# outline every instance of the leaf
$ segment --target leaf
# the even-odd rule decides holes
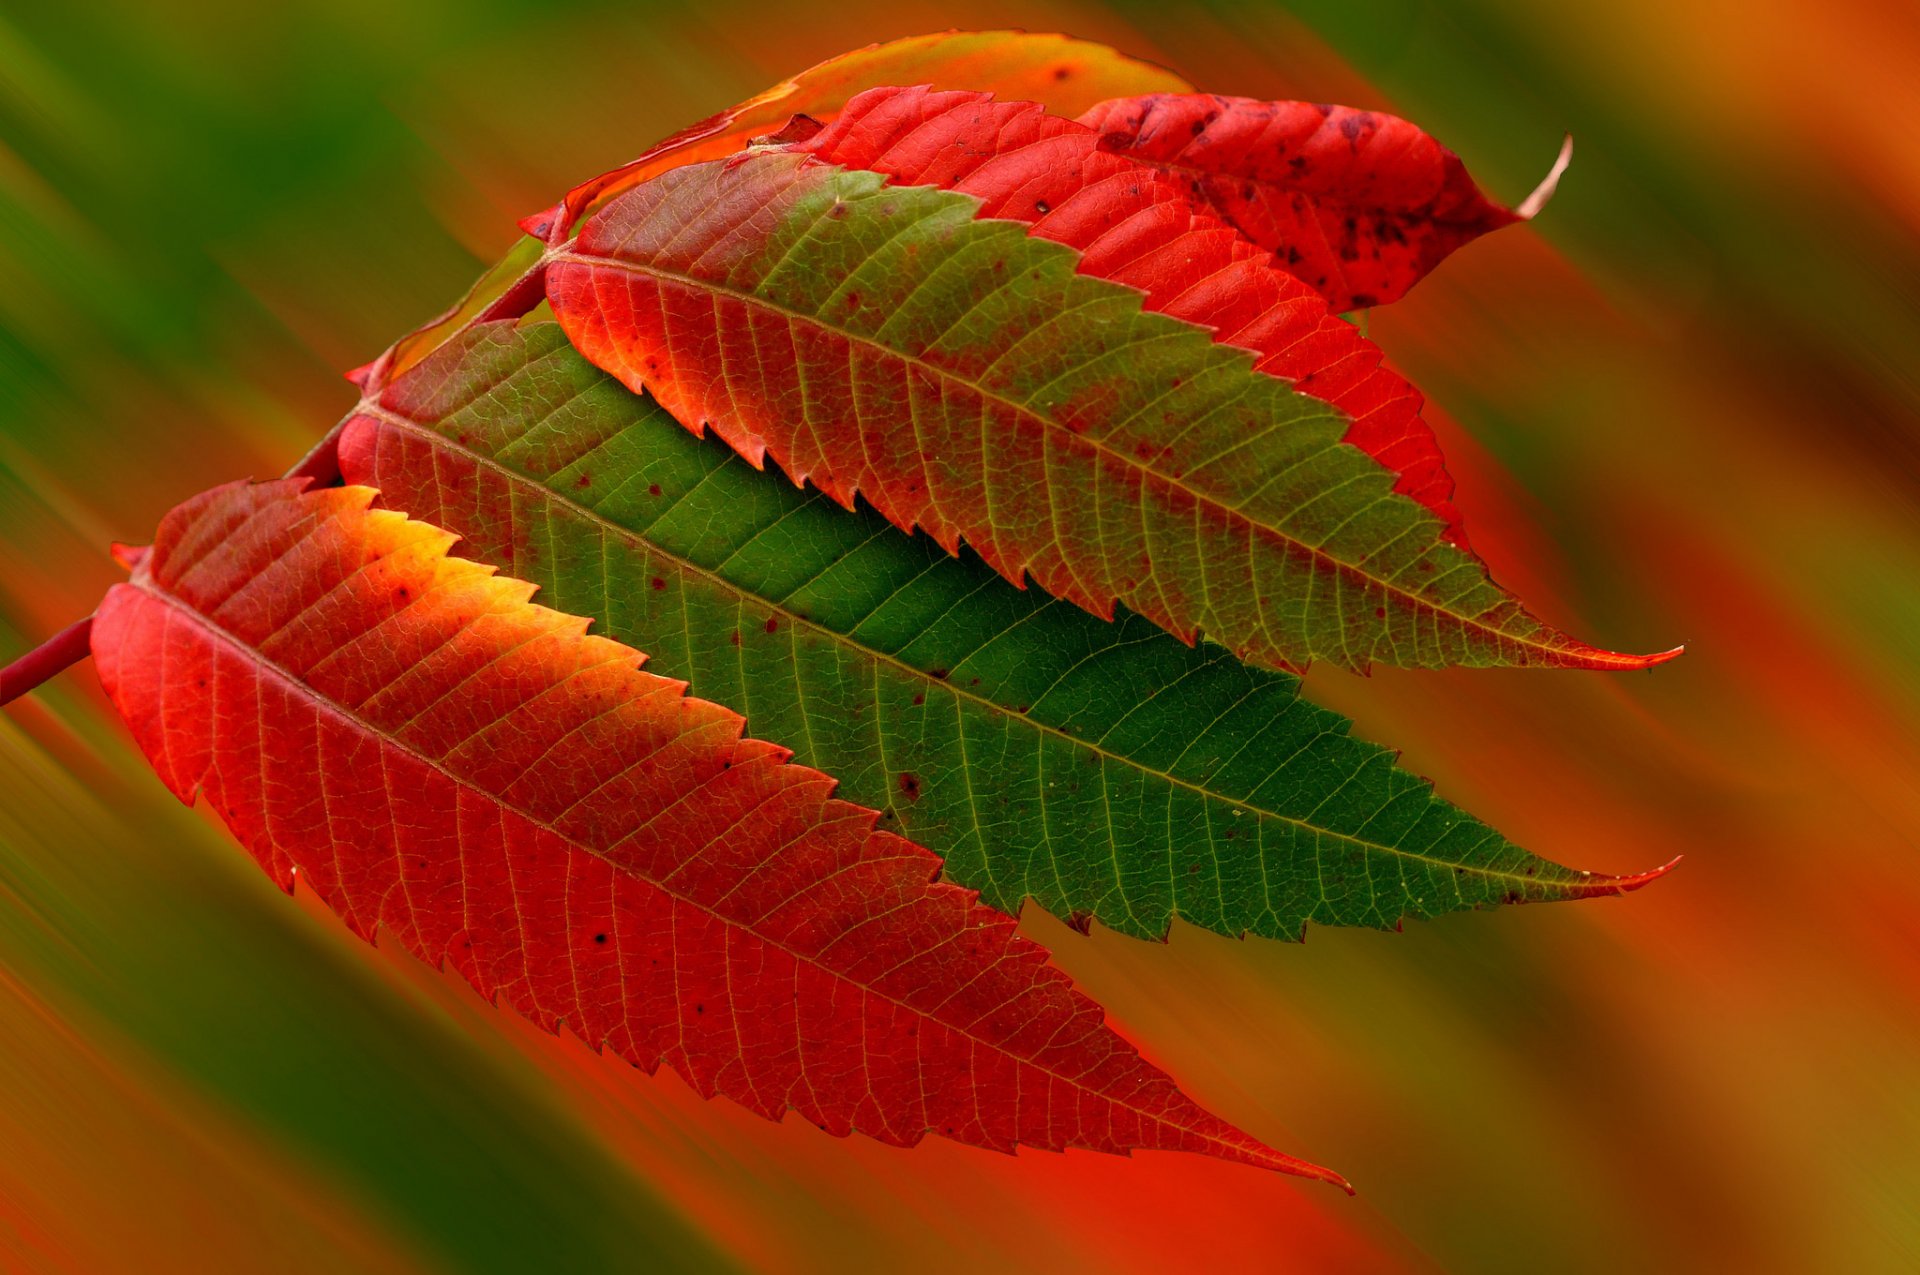
[[[1274,263],[1313,286],[1337,312],[1396,301],[1454,250],[1493,230],[1530,218],[1545,205],[1571,153],[1566,148],[1543,184],[1514,211],[1492,202],[1476,186],[1459,157],[1414,125],[1391,115],[1334,105],[1196,94],[1160,93],[1104,101],[1078,117],[1098,134],[1101,149],[1141,160],[1274,257]]]
[[[648,650],[653,672],[689,681],[692,693],[742,709],[756,734],[796,745],[796,760],[838,776],[847,799],[883,810],[892,827],[942,853],[947,875],[1009,913],[1027,898],[1083,928],[1092,920],[1139,937],[1164,937],[1173,915],[1218,932],[1298,939],[1307,923],[1385,926],[1473,906],[1620,894],[1652,878],[1586,875],[1534,857],[1442,800],[1383,749],[1349,738],[1347,720],[1298,698],[1298,678],[1243,666],[1217,646],[1186,647],[1132,614],[1108,625],[1063,602],[1011,588],[971,555],[950,559],[924,536],[903,537],[867,508],[851,513],[748,466],[715,440],[695,439],[651,400],[632,394],[574,352],[554,323],[485,324],[448,345],[348,423],[339,457],[347,481],[381,488],[383,500],[462,535],[462,551],[536,584],[555,607],[599,620],[614,638]]]
[[[1025,579],[1106,618],[1117,600],[1190,642],[1198,632],[1261,664],[1492,664],[1640,668],[1666,657],[1615,656],[1546,627],[1490,582],[1477,559],[1441,541],[1438,521],[1392,489],[1392,474],[1341,440],[1347,421],[1189,323],[1141,311],[1138,290],[1077,273],[1081,256],[1012,222],[976,219],[977,199],[921,186],[883,187],[877,174],[833,168],[792,153],[765,151],[665,172],[588,218],[572,250],[553,253],[546,288],[553,309],[579,351],[692,426],[707,424],[755,465],[770,453],[795,482],[811,481],[848,508],[858,492],[900,528],[925,527],[950,554],[964,537],[998,573],[1019,584]]]
[[[1192,87],[1170,72],[1097,43],[1063,35],[1006,30],[983,32],[949,32],[903,38],[838,55],[658,143],[632,161],[576,187],[556,205],[519,222],[534,240],[562,242],[583,213],[644,180],[676,166],[735,153],[757,135],[775,133],[797,112],[828,120],[855,94],[879,85],[903,83],[988,90],[1002,96],[1039,101],[1060,114],[1074,115],[1105,98],[1148,93],[1184,93]],[[505,303],[514,286],[540,270],[539,246],[524,239],[456,306],[396,344],[373,379],[376,386],[412,366],[474,318],[516,317],[525,310]]]
[[[874,825],[875,813],[831,797],[832,780],[741,734],[741,718],[637,667],[636,651],[583,633],[586,622],[527,603],[531,587],[445,553],[452,536],[394,513],[365,511],[375,493],[356,487],[306,491],[287,481],[216,488],[171,512],[129,582],[108,592],[92,640],[103,683],[163,780],[184,801],[200,791],[283,889],[302,878],[363,937],[385,928],[422,960],[452,963],[481,993],[651,1070],[664,1061],[706,1096],[719,1092],[772,1119],[793,1108],[827,1129],[909,1146],[931,1131],[982,1147],[1176,1148],[1337,1182],[1338,1176],[1273,1151],[1198,1108],[1104,1024],[1102,1015],[1008,920],[937,877],[932,854]]]

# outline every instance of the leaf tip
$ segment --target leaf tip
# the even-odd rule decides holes
[[[1350,1197],[1357,1195],[1355,1187],[1342,1175],[1328,1168],[1297,1160],[1286,1166],[1283,1171],[1331,1184],[1341,1189]]]
[[[1573,138],[1570,132],[1564,136],[1561,148],[1550,170],[1532,192],[1514,208],[1514,215],[1521,220],[1531,220],[1545,207],[1555,193],[1559,180],[1570,165],[1573,149]]]
[[[1665,864],[1639,873],[1624,875],[1595,874],[1580,887],[1577,898],[1589,898],[1622,895],[1636,891],[1670,873],[1683,859],[1685,855],[1677,855]]]
[[[1577,642],[1569,649],[1564,649],[1545,662],[1550,666],[1601,671],[1636,671],[1647,670],[1672,661],[1683,655],[1686,649],[1684,644],[1660,652],[1636,655],[1611,651]]]
[[[1655,868],[1639,873],[1617,878],[1613,883],[1614,891],[1622,894],[1635,891],[1669,874],[1683,859],[1685,855],[1676,855],[1673,859]]]

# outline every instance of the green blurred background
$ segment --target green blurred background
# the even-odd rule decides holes
[[[1233,942],[1180,927],[1167,947],[1023,923],[1189,1091],[1276,1145],[1346,1172],[1359,1198],[1185,1156],[997,1155],[934,1142],[907,1153],[760,1120],[541,1034],[273,887],[203,814],[172,804],[131,751],[85,667],[0,714],[0,1268],[10,1271],[1078,1270],[1901,1271],[1920,1269],[1920,693],[1920,427],[1920,12],[1907,0],[1693,0],[1218,3],[472,3],[122,4],[9,5],[0,16],[0,653],[11,654],[86,612],[116,575],[106,543],[144,540],[165,508],[216,481],[282,472],[353,399],[339,375],[445,305],[515,239],[514,219],[667,133],[839,50],[950,25],[1068,30],[1165,63],[1212,91],[1339,101],[1407,114],[1459,151],[1496,197],[1518,198],[1572,130],[1577,159],[1545,217],[1465,250],[1369,330],[1430,395],[1475,540],[1501,579],[1576,632],[1623,650],[1689,643],[1687,658],[1652,675],[1314,673],[1309,688],[1507,834],[1562,863],[1621,872],[1688,855],[1675,874],[1631,898],[1453,918],[1395,934],[1315,930],[1307,946]]]

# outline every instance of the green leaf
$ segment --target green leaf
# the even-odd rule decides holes
[[[463,551],[541,586],[546,605],[597,619],[612,637],[650,653],[649,667],[747,715],[750,729],[840,779],[843,797],[884,811],[893,827],[944,855],[948,875],[1009,912],[1029,896],[1058,916],[1148,938],[1164,935],[1174,915],[1217,932],[1297,939],[1307,922],[1384,927],[1474,906],[1618,894],[1648,880],[1577,873],[1525,852],[1434,794],[1382,748],[1349,738],[1347,721],[1298,697],[1298,678],[1242,665],[1218,646],[1187,647],[1134,614],[1107,624],[1065,602],[1009,586],[972,554],[951,558],[926,536],[905,537],[871,510],[848,511],[773,474],[757,473],[715,440],[694,438],[654,402],[630,392],[575,353],[556,324],[493,322],[468,331],[398,381],[347,426],[340,453],[346,480],[382,488],[384,502],[466,536]]]
[[[1444,542],[1442,521],[1394,489],[1394,473],[1342,439],[1350,421],[1334,407],[1254,368],[1252,356],[1191,323],[1143,310],[1141,291],[1079,272],[1081,254],[1011,221],[976,218],[978,199],[926,186],[886,186],[881,176],[775,150],[676,169],[634,188],[588,219],[572,249],[552,254],[546,296],[577,349],[632,388],[649,390],[682,421],[712,429],[756,465],[769,454],[797,481],[810,481],[848,507],[859,493],[899,528],[922,527],[951,551],[963,538],[999,573],[1108,617],[1117,600],[1185,639],[1203,634],[1264,665],[1525,665],[1639,669],[1673,656],[1618,656],[1564,635],[1528,613],[1471,554]]]

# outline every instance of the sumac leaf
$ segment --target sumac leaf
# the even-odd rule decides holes
[[[756,473],[715,439],[695,439],[651,400],[631,393],[572,350],[554,323],[485,324],[446,346],[348,423],[339,454],[346,480],[381,488],[383,501],[462,535],[460,550],[535,584],[553,607],[599,620],[612,637],[650,652],[650,669],[744,712],[754,734],[793,745],[797,760],[837,776],[842,797],[885,811],[892,827],[942,854],[947,875],[1009,913],[1027,898],[1082,927],[1092,920],[1137,937],[1163,937],[1173,916],[1221,933],[1298,939],[1307,923],[1388,926],[1468,907],[1618,894],[1648,880],[1579,873],[1531,855],[1444,801],[1379,747],[1349,737],[1349,722],[1298,697],[1298,678],[1245,666],[1211,644],[1190,649],[1133,614],[1109,625],[1055,598],[1012,588],[970,554],[950,559],[925,536],[903,537],[868,508],[850,513],[773,475]]]
[[[1275,263],[1314,287],[1336,312],[1388,303],[1400,298],[1449,254],[1477,237],[1535,215],[1550,195],[1567,156],[1516,210],[1492,202],[1477,187],[1459,157],[1410,122],[1384,113],[1335,105],[1194,94],[1155,94],[1104,101],[1080,116],[1080,122],[1097,131],[1102,149],[1141,160],[1273,256]]]
[[[636,389],[650,389],[679,420],[708,425],[756,465],[769,453],[796,482],[811,481],[846,507],[860,493],[900,528],[924,527],[951,553],[964,537],[996,571],[1109,617],[1117,600],[1190,642],[1198,632],[1261,664],[1530,665],[1638,669],[1661,659],[1606,653],[1545,626],[1489,580],[1477,558],[1443,541],[1440,521],[1393,490],[1394,474],[1343,439],[1350,422],[1330,405],[1254,368],[1252,356],[1190,323],[1142,310],[1139,290],[1080,272],[1081,254],[1008,220],[977,219],[978,199],[925,186],[884,186],[881,176],[774,150],[672,170],[629,191],[587,220],[573,248],[553,254],[547,298],[577,349]],[[1325,305],[1295,280],[1267,270],[1321,314]]]
[[[741,731],[741,718],[639,668],[636,651],[583,633],[586,622],[528,603],[532,587],[447,554],[450,534],[368,505],[375,493],[359,486],[308,491],[285,482],[218,487],[171,512],[129,582],[108,592],[92,634],[101,680],[163,780],[182,800],[204,797],[284,889],[301,879],[365,938],[385,929],[424,961],[453,964],[482,994],[651,1070],[665,1062],[705,1095],[721,1093],[772,1119],[792,1108],[829,1131],[912,1145],[930,1131],[984,1148],[1186,1149],[1339,1183],[1338,1176],[1277,1153],[1200,1109],[1126,1044],[1012,921],[937,878],[936,858],[875,824],[874,812],[831,797],[832,781]]]

